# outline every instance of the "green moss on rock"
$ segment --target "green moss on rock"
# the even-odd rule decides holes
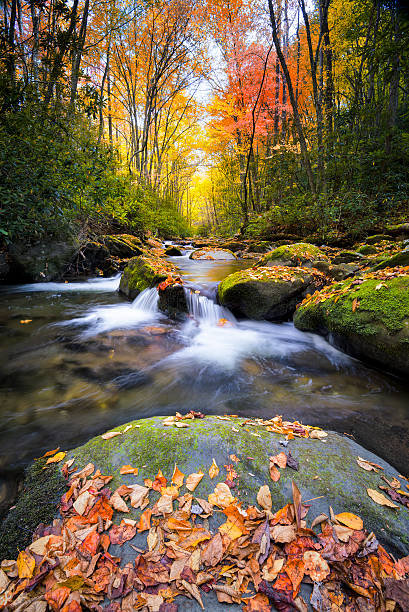
[[[159,259],[147,256],[140,256],[131,259],[124,270],[120,281],[119,292],[127,296],[128,298],[133,299],[144,290],[155,286],[167,278],[168,274],[172,271],[172,267],[168,262],[166,263]]]
[[[57,466],[51,465],[44,470],[45,458],[34,462],[27,470],[20,494],[14,508],[10,510],[0,527],[0,559],[15,559],[19,551],[25,548],[32,540],[32,534],[40,523],[48,524],[56,517],[58,504],[62,495],[66,490],[66,482]]]
[[[407,248],[402,251],[390,257],[385,258],[379,263],[374,267],[374,270],[379,270],[387,268],[391,268],[399,266],[409,266],[409,248]]]
[[[317,247],[308,243],[298,243],[294,244],[287,244],[279,247],[268,253],[257,262],[256,266],[264,267],[267,266],[298,266],[303,265],[309,267],[311,267],[314,261],[324,261],[328,259],[326,255]]]
[[[390,371],[402,374],[409,374],[409,274],[403,274],[394,278],[382,278],[381,274],[375,275],[367,274],[362,276],[362,282],[358,282],[354,279],[334,284],[313,296],[300,306],[294,317],[294,323],[300,330],[317,332],[330,337],[335,343],[348,353],[381,366]]]
[[[321,273],[302,268],[276,267],[260,267],[256,269],[248,269],[237,272],[228,276],[218,286],[218,298],[221,304],[231,309],[234,313],[254,319],[279,320],[285,320],[292,316],[297,304],[308,294],[325,285],[325,277]]]

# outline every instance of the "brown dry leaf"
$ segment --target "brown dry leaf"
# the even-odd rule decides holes
[[[175,465],[174,470],[172,475],[171,482],[180,488],[183,485],[184,475],[178,468],[176,464]]]
[[[139,468],[134,468],[130,465],[129,464],[121,467],[120,472],[121,475],[132,474],[136,476],[138,475]]]
[[[301,503],[302,497],[300,492],[295,482],[293,480],[292,482],[292,488],[293,502],[294,512],[297,526],[297,530],[301,528],[301,520],[302,510]]]
[[[229,486],[225,483],[219,483],[215,488],[213,493],[208,496],[208,500],[210,504],[218,506],[222,508],[227,508],[230,504],[234,503],[235,500],[231,493]]]
[[[186,488],[190,491],[194,492],[196,488],[202,479],[204,475],[204,473],[200,471],[197,473],[193,473],[188,476],[186,480]]]
[[[265,565],[263,566],[262,575],[263,579],[269,582],[273,582],[281,571],[283,567],[285,559],[273,559],[271,555],[267,560]]]
[[[156,505],[156,507],[159,513],[160,513],[164,516],[167,514],[171,514],[173,511],[173,502],[172,497],[167,495],[162,495],[159,499]]]
[[[186,591],[192,595],[198,602],[202,609],[203,611],[204,609],[203,603],[202,601],[198,587],[194,584],[190,584],[190,583],[184,580],[181,580],[181,583]]]
[[[132,427],[132,425],[127,425],[123,431],[123,433],[125,433],[131,429]],[[141,426],[135,425],[135,427],[139,427]]]
[[[78,514],[82,516],[85,512],[87,508],[88,504],[93,497],[87,490],[80,494],[75,502],[74,501],[73,508],[75,509]]]
[[[122,434],[122,432],[116,431],[110,431],[112,432],[108,432],[102,435],[101,436],[102,439],[107,440],[108,440]]]
[[[187,428],[190,426],[187,423],[183,422],[179,422],[181,421],[174,423],[176,427],[181,428]]]
[[[359,457],[358,456],[356,460],[358,465],[363,469],[367,471],[373,471],[378,472],[378,469],[370,462],[363,459]]]
[[[213,458],[211,466],[209,470],[209,475],[211,479],[212,479],[219,474],[219,468],[214,458]]]
[[[269,488],[268,485],[263,485],[259,490],[257,496],[257,501],[260,506],[265,510],[267,510],[271,511],[272,507],[272,502],[271,493]]]
[[[367,492],[370,498],[378,504],[384,506],[386,506],[392,508],[399,508],[399,506],[395,504],[381,493],[375,490],[369,488],[368,487]]]
[[[55,455],[54,456],[47,459],[46,465],[54,463],[57,463],[63,460],[66,455],[66,452],[61,452],[63,451],[59,452]]]
[[[129,509],[127,505],[123,499],[119,494],[118,491],[115,491],[110,498],[110,503],[113,508],[118,511],[123,512],[129,512]]]
[[[208,543],[203,550],[201,554],[201,560],[204,565],[211,567],[215,567],[221,560],[223,556],[223,545],[221,533],[217,533]]]
[[[138,530],[138,533],[145,531],[150,529],[150,524],[152,513],[152,509],[148,508],[141,514],[140,519],[136,526]]]
[[[350,538],[353,534],[354,530],[350,528],[343,525],[334,525],[333,528],[339,540],[343,542],[348,542]]]
[[[0,594],[4,592],[9,585],[10,583],[10,581],[5,572],[1,569],[0,570]]]
[[[327,432],[326,432],[322,430],[318,430],[314,429],[309,433],[309,437],[312,439],[322,439],[328,436]]]
[[[17,564],[18,574],[19,578],[32,578],[35,567],[35,560],[30,554],[25,551],[21,551],[17,558]]]
[[[327,562],[323,558],[318,552],[309,550],[304,553],[303,557],[305,565],[305,573],[309,575],[314,582],[322,582],[330,573],[330,569]]]
[[[145,506],[148,502],[149,488],[145,487],[141,485],[136,484],[130,486],[132,492],[130,495],[130,502],[132,507],[137,508],[141,508]]]
[[[360,517],[348,512],[344,512],[339,514],[335,515],[335,517],[339,522],[353,530],[363,530],[363,521]]]
[[[35,541],[29,546],[29,550],[35,554],[42,556],[46,554],[48,547],[49,542],[52,537],[50,534],[46,536],[41,537]]]
[[[290,543],[296,539],[296,525],[275,525],[271,530],[271,538],[274,542],[285,543]]]
[[[358,307],[359,309],[359,305],[360,303],[358,299],[358,298],[354,298],[354,300],[352,302],[352,312],[355,312]]]

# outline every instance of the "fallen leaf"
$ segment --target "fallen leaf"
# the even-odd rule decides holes
[[[378,472],[378,469],[384,469],[378,465],[374,463],[364,459],[358,456],[356,460],[358,465],[363,469],[367,471],[373,471]]]
[[[271,538],[274,542],[283,543],[290,543],[296,539],[296,529],[295,525],[275,525],[271,530]]]
[[[228,485],[224,483],[219,483],[215,488],[213,493],[208,496],[208,500],[210,504],[218,506],[222,508],[226,508],[235,501],[231,493],[230,489]]]
[[[110,503],[113,508],[118,511],[128,513],[129,509],[127,505],[121,496],[119,495],[118,491],[115,491],[110,498]]]
[[[269,488],[268,485],[263,485],[259,490],[257,494],[257,501],[260,506],[265,510],[267,510],[271,511],[272,507],[272,502],[271,493]]]
[[[108,440],[122,434],[122,432],[118,431],[111,431],[113,432],[108,432],[102,435],[101,436],[102,439],[107,440]]]
[[[130,465],[125,465],[121,467],[120,472],[121,475],[132,474],[136,476],[138,475],[139,468],[134,468]]]
[[[284,566],[284,570],[290,578],[293,588],[293,593],[297,594],[301,583],[303,579],[304,575],[305,563],[303,559],[294,558],[287,561],[286,565]]]
[[[30,554],[23,550],[19,554],[17,558],[17,564],[18,574],[19,578],[32,578],[35,567],[35,560]]]
[[[186,480],[186,488],[190,491],[194,492],[196,488],[202,479],[204,475],[205,474],[201,471],[197,473],[193,473],[188,476]]]
[[[328,436],[327,432],[326,432],[322,430],[317,430],[313,429],[309,434],[309,437],[312,439],[322,439]]]
[[[386,506],[392,508],[398,508],[399,506],[393,503],[390,499],[386,498],[383,494],[375,490],[369,488],[368,487],[367,492],[370,498],[378,504],[384,506]]]
[[[138,533],[145,531],[150,529],[150,524],[152,513],[152,509],[148,508],[141,514],[140,519],[136,526],[138,530]]]
[[[176,464],[175,465],[174,470],[172,475],[171,482],[180,488],[183,485],[184,475],[178,468]]]
[[[62,450],[52,457],[48,458],[46,464],[58,463],[59,462],[63,460],[66,455],[66,452],[62,452]]]
[[[145,487],[141,485],[136,484],[130,486],[132,492],[130,495],[130,503],[132,507],[137,508],[142,508],[146,503],[148,498],[149,492],[149,488]]]
[[[330,569],[327,562],[323,558],[318,552],[309,550],[304,553],[303,558],[305,565],[305,573],[309,575],[314,582],[322,582],[330,573]]]
[[[335,518],[341,523],[354,530],[363,530],[363,522],[361,518],[351,513],[347,512],[344,512],[339,514],[335,515]]]
[[[283,469],[286,467],[287,463],[287,457],[285,453],[284,452],[280,452],[279,454],[270,457],[270,462],[272,462],[279,467]]]
[[[27,319],[25,320],[20,320],[20,324],[27,324],[33,321],[31,319]]]
[[[57,447],[57,448],[46,452],[45,454],[40,457],[43,458],[49,457],[53,455],[59,451],[60,449],[60,447]]]
[[[269,599],[265,594],[261,593],[257,593],[254,597],[247,599],[242,600],[245,604],[243,608],[243,612],[270,612],[272,608],[270,604]]]
[[[209,475],[211,479],[212,479],[219,474],[219,468],[214,458],[213,458],[211,466],[209,470]]]
[[[270,476],[273,481],[274,482],[278,482],[279,478],[280,480],[281,475],[279,471],[275,465],[270,461],[269,470]]]
[[[67,587],[58,587],[53,590],[46,593],[45,598],[48,603],[54,612],[59,612],[61,609],[64,603],[70,594],[71,590]]]
[[[90,501],[93,497],[87,490],[80,494],[75,502],[74,501],[73,507],[80,516],[84,515]]]

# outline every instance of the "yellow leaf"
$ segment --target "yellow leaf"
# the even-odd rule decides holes
[[[368,487],[367,492],[370,498],[378,504],[392,508],[398,508],[399,506],[393,503],[390,499],[386,498],[383,494],[375,490],[369,488]]]
[[[60,452],[55,455],[55,456],[48,458],[46,464],[57,463],[61,461],[66,456],[66,452]]]
[[[219,474],[219,469],[216,463],[214,457],[212,463],[212,464],[209,470],[209,475],[211,479],[212,479]]]
[[[354,530],[359,530],[363,529],[363,522],[361,518],[353,514],[348,512],[344,512],[336,515],[335,518],[341,523]]]
[[[35,567],[35,559],[29,554],[25,551],[21,551],[18,556],[17,561],[17,565],[19,578],[32,578]]]
[[[208,500],[210,504],[218,506],[222,508],[227,508],[230,504],[234,503],[235,500],[231,494],[230,489],[226,483],[218,483],[213,493],[208,496]]]
[[[132,474],[136,476],[138,475],[138,468],[134,468],[130,465],[125,465],[121,467],[120,472],[121,475]]]
[[[226,521],[226,522],[219,526],[219,532],[228,536],[231,540],[235,540],[243,535],[243,533],[237,525],[233,523],[229,520]]]

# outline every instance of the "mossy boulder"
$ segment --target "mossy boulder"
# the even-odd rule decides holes
[[[221,304],[231,309],[233,313],[253,319],[280,320],[288,320],[292,315],[297,305],[308,293],[312,293],[326,283],[326,277],[319,272],[303,268],[279,267],[275,266],[247,269],[232,274],[225,278],[218,286],[218,299]]]
[[[223,248],[224,248],[231,251],[235,253],[236,252],[242,250],[247,247],[246,243],[242,242],[234,241],[230,241],[223,244]]]
[[[123,484],[144,484],[144,478],[154,479],[159,469],[170,480],[175,464],[186,476],[201,469],[205,475],[193,495],[206,499],[218,483],[226,479],[225,465],[232,464],[231,456],[235,455],[240,460],[233,465],[238,475],[238,487],[231,490],[247,505],[256,504],[256,496],[261,485],[268,484],[272,494],[274,511],[292,501],[292,481],[296,482],[305,501],[311,506],[308,515],[308,525],[320,513],[329,514],[329,506],[336,513],[348,511],[360,515],[368,532],[372,530],[389,551],[399,556],[409,553],[409,513],[403,506],[393,509],[377,505],[367,496],[366,488],[377,489],[382,482],[380,473],[363,471],[356,462],[358,456],[378,464],[385,470],[381,472],[388,478],[399,477],[395,469],[348,438],[331,432],[324,440],[296,438],[288,442],[287,448],[282,447],[283,436],[266,430],[264,426],[248,425],[243,418],[233,418],[229,421],[222,421],[215,417],[185,421],[190,427],[182,429],[163,426],[163,416],[131,422],[127,432],[109,440],[96,437],[85,444],[67,453],[67,458],[74,458],[77,468],[84,468],[90,461],[105,474],[114,475],[109,487],[113,490]],[[41,471],[41,461],[37,468],[39,490],[50,495],[43,507],[44,513],[33,515],[34,522],[24,524],[28,530],[14,531],[14,546],[22,548],[37,521],[49,522],[55,512],[55,495],[63,493],[60,480],[56,479],[56,469]],[[269,475],[269,457],[283,450],[299,461],[299,472],[288,468],[282,469],[280,481],[273,483]],[[120,548],[110,547],[111,554],[120,554],[124,562],[135,558],[135,552],[130,545],[145,546],[146,532]],[[138,476],[120,475],[121,467],[129,464],[140,469]],[[207,472],[214,458],[220,469],[219,476],[211,480]],[[30,502],[31,491],[26,487],[17,505],[20,509]],[[139,519],[141,511],[131,507],[127,518]],[[210,520],[210,528],[214,530],[216,521],[222,522],[217,513]],[[2,547],[3,554],[14,559],[10,549]],[[160,496],[152,491],[150,495],[151,503]],[[7,532],[3,529],[0,536],[8,542]],[[113,519],[118,523],[124,516],[118,513]],[[125,424],[116,429],[123,432]],[[26,513],[31,517],[31,505]]]
[[[120,281],[119,291],[130,299],[134,299],[140,293],[144,290],[155,286],[166,279],[168,275],[173,269],[170,263],[157,258],[145,255],[137,257],[131,259],[125,268]]]
[[[325,336],[335,345],[352,355],[389,371],[402,375],[409,375],[409,267],[388,275],[381,273],[367,273],[357,278],[334,284],[307,299],[297,310],[294,317],[295,326],[304,331],[316,332]]]
[[[364,255],[355,251],[343,250],[331,259],[332,264],[356,263],[360,264],[364,263],[366,259]]]
[[[392,236],[388,234],[377,234],[367,237],[365,240],[366,243],[370,245],[379,243],[379,242],[392,240]]]
[[[371,255],[375,254],[379,251],[378,250],[375,246],[367,244],[365,244],[357,248],[357,252],[363,255]]]
[[[355,264],[333,264],[328,261],[319,261],[315,263],[315,268],[330,278],[334,280],[340,281],[353,276],[359,271],[359,267]]]
[[[390,257],[383,258],[381,262],[377,264],[374,268],[375,270],[379,270],[387,268],[393,268],[399,266],[409,266],[409,247],[407,247],[401,251]]]
[[[196,250],[191,253],[189,258],[193,260],[235,260],[236,258],[233,252],[227,249],[215,248],[210,247],[208,248],[204,248],[200,250]]]
[[[264,241],[260,241],[258,242],[250,242],[249,245],[248,249],[250,252],[257,253],[265,253],[271,250],[272,246],[270,242]]]
[[[388,225],[384,228],[386,229],[387,233],[395,237],[409,237],[409,222],[398,224],[392,225]]]
[[[98,241],[105,245],[109,251],[110,255],[121,258],[130,258],[142,254],[143,250],[143,246],[141,240],[137,237],[126,234],[119,234],[117,235],[109,235],[101,236]]]
[[[328,260],[327,256],[317,247],[308,243],[297,243],[291,245],[287,244],[279,247],[268,253],[258,261],[256,265],[262,267],[285,266],[296,267],[294,266],[314,267],[314,261],[324,261]]]
[[[170,246],[165,249],[165,254],[168,256],[183,256],[183,254],[181,250],[177,247],[173,245]]]

